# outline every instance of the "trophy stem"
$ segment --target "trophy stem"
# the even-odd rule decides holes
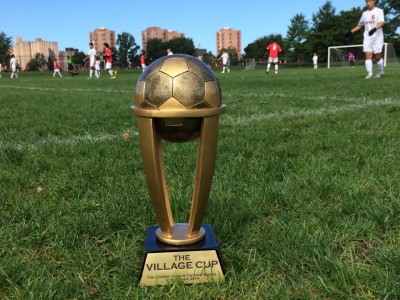
[[[188,236],[194,236],[199,235],[207,204],[211,188],[212,180],[214,173],[217,150],[218,129],[219,117],[218,115],[216,116],[208,117],[204,117],[202,121],[202,125],[198,150],[196,169],[195,184],[189,221],[188,230]]]
[[[174,225],[167,188],[162,153],[161,141],[156,132],[154,121],[152,118],[148,118],[138,117],[139,136],[141,148],[141,151],[148,188],[152,202],[162,235],[166,237],[171,237]]]

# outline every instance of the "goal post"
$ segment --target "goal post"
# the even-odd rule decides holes
[[[247,58],[245,59],[245,63],[246,65],[245,70],[254,70],[255,68],[255,58]]]
[[[352,51],[358,53],[359,56],[363,55],[363,45],[348,45],[344,46],[334,46],[328,47],[328,52],[327,69],[335,65],[344,65],[347,61],[347,52]],[[384,66],[387,66],[388,64],[398,66],[399,64],[393,45],[390,43],[384,43],[383,46],[382,52],[384,60]],[[357,54],[356,57],[357,60]]]

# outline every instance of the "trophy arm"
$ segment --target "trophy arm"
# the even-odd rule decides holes
[[[204,217],[209,195],[211,188],[212,180],[214,173],[217,150],[218,131],[219,115],[209,117],[204,117],[202,121],[202,126],[200,136],[200,140],[198,148],[198,154],[196,166],[196,171],[195,184],[189,221],[188,230],[188,236],[198,235]]]
[[[137,117],[141,150],[141,152],[147,184],[154,210],[162,233],[165,237],[171,237],[174,224],[170,204],[166,182],[162,153],[161,141],[159,136],[157,135],[153,118]]]

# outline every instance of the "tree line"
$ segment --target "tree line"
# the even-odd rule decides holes
[[[347,11],[340,11],[338,14],[331,1],[327,1],[317,12],[312,15],[312,21],[307,20],[304,14],[297,14],[291,18],[285,38],[280,34],[272,34],[259,38],[255,41],[244,48],[244,56],[258,60],[265,60],[265,46],[270,43],[275,39],[284,48],[284,56],[287,58],[292,58],[299,63],[303,62],[304,57],[311,57],[314,52],[318,53],[319,58],[322,62],[327,60],[327,49],[331,46],[363,44],[363,36],[361,32],[355,35],[350,40],[344,37],[345,32],[355,27],[361,17],[361,15],[365,8],[357,7]],[[384,28],[385,42],[393,43],[396,53],[400,54],[400,45],[399,36],[397,31],[400,24],[400,2],[397,0],[381,0],[378,5],[385,11],[385,23]]]
[[[246,46],[242,55],[242,60],[246,58],[254,58],[258,61],[265,59],[265,47],[274,40],[283,47],[285,58],[290,58],[301,64],[305,57],[309,57],[317,51],[320,61],[327,61],[327,50],[329,46],[341,45],[362,44],[362,34],[356,34],[350,39],[345,39],[343,33],[355,26],[365,8],[357,7],[350,10],[337,13],[335,8],[329,0],[312,15],[311,21],[307,20],[304,14],[297,14],[290,19],[290,23],[285,37],[280,33],[267,35],[259,38]],[[151,39],[147,41],[145,54],[147,64],[165,55],[168,48],[173,49],[173,52],[191,55],[195,55],[196,49],[192,39],[181,37],[164,42],[160,39]],[[125,32],[117,35],[117,48],[112,49],[116,66],[122,68],[140,66],[139,59],[142,52],[137,44],[132,34]],[[384,28],[385,41],[394,45],[396,53],[400,54],[400,43],[398,31],[400,23],[400,2],[396,0],[380,0],[378,6],[385,11],[385,24]],[[10,59],[12,45],[11,40],[5,33],[0,32],[0,63],[5,66]],[[210,51],[203,56],[203,60],[210,65],[225,51],[229,54],[232,66],[244,62],[239,60],[236,49],[222,49],[216,56]],[[52,70],[53,57],[46,60],[43,54],[37,53],[28,64],[30,70],[39,70],[46,65]],[[80,50],[71,57],[74,64],[81,65],[86,54]],[[103,52],[97,55],[102,56]]]

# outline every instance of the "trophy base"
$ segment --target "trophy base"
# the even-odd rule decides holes
[[[220,257],[218,246],[216,242],[212,228],[209,224],[203,224],[204,232],[204,236],[199,243],[178,246],[162,243],[156,238],[156,233],[159,228],[158,226],[147,227],[145,254],[142,267],[139,277],[139,284],[148,286],[157,285],[163,285],[175,282],[176,280],[180,280],[187,284],[204,283],[220,282],[224,281],[224,272]]]
[[[183,245],[194,244],[199,242],[203,239],[205,238],[205,230],[202,226],[199,231],[196,235],[194,235],[189,237],[188,232],[188,224],[186,223],[175,223],[174,226],[172,230],[172,235],[170,236],[164,236],[160,228],[159,227],[156,231],[156,236],[158,240],[162,242],[170,245],[174,245],[178,246]]]

